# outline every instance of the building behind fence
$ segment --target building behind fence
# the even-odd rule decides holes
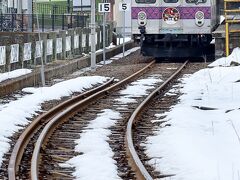
[[[17,32],[15,31],[28,32],[33,32],[38,31],[38,28],[41,32],[52,31],[61,30],[65,30],[71,28],[82,27],[80,28],[87,27],[88,27],[89,21],[89,15],[87,14],[26,14],[7,13],[3,14],[0,14],[0,31]],[[38,17],[39,23],[39,27],[37,27],[37,15]]]

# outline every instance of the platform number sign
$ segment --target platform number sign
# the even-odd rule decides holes
[[[130,3],[119,3],[119,11],[129,11],[130,9]]]
[[[103,13],[110,12],[111,10],[111,8],[109,7],[111,7],[110,4],[111,3],[98,3],[98,12]]]

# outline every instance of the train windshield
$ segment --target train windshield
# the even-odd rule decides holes
[[[177,0],[164,0],[165,3],[177,3],[179,1]]]
[[[197,4],[202,3],[206,3],[206,0],[186,0],[187,3],[193,3]]]
[[[147,4],[154,3],[157,1],[155,0],[135,0],[137,4],[138,3],[143,3]]]
[[[177,3],[179,1],[177,0],[164,0],[165,3]]]

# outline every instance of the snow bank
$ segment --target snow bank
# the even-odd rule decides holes
[[[216,67],[201,70],[192,75],[186,75],[179,86],[184,87],[180,90],[183,94],[180,98],[180,103],[172,107],[170,112],[155,115],[156,117],[154,121],[166,121],[161,126],[154,136],[148,138],[146,144],[148,157],[153,158],[148,162],[152,165],[159,171],[165,174],[175,174],[175,176],[164,179],[179,180],[225,180],[229,179],[234,180],[239,180],[240,176],[240,158],[239,154],[240,150],[240,123],[239,119],[240,113],[240,98],[239,94],[240,90],[240,66],[233,67]],[[229,64],[230,60],[239,61],[239,48],[236,48],[230,57],[224,58],[213,63],[218,65]],[[169,95],[177,93],[178,88],[170,90]],[[205,107],[212,110],[203,110]]]
[[[9,72],[4,73],[0,73],[0,82],[13,78],[14,78],[24,75],[31,73],[33,71],[30,69],[19,69]]]
[[[54,85],[50,87],[36,88],[25,88],[24,91],[33,93],[34,94],[27,95],[17,100],[4,105],[0,105],[0,124],[1,122],[0,131],[0,165],[1,167],[2,159],[3,155],[8,151],[10,147],[9,142],[11,141],[7,137],[12,136],[14,132],[17,132],[22,127],[18,125],[26,125],[30,122],[26,118],[31,118],[35,113],[37,111],[41,111],[41,103],[51,100],[55,99],[59,99],[63,96],[67,96],[72,94],[74,92],[81,92],[85,90],[83,89],[89,88],[98,83],[102,83],[109,78],[98,76],[93,76],[89,77],[81,77],[74,79],[68,80]]]
[[[223,57],[219,59],[208,65],[209,67],[222,66],[229,66],[233,63],[238,64],[240,64],[240,48],[238,47],[236,48],[235,48],[231,54],[227,57]]]

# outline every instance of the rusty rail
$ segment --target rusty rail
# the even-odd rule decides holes
[[[121,86],[126,83],[133,78],[140,74],[146,70],[156,62],[154,61],[150,63],[145,67],[139,71],[130,76],[123,80],[109,87],[98,92],[73,105],[62,112],[49,121],[47,125],[45,126],[38,139],[35,145],[35,146],[31,162],[31,179],[34,180],[38,180],[38,166],[40,158],[40,151],[42,146],[53,131],[59,123],[61,123],[73,114],[83,108],[90,104],[90,103],[95,101],[101,97]]]
[[[52,131],[53,126],[57,125],[62,122],[57,120],[63,120],[70,116],[81,108],[86,107],[90,103],[96,100],[97,97],[101,97],[118,88],[125,83],[129,81],[145,71],[153,65],[156,61],[153,61],[142,69],[132,75],[121,81],[109,87],[108,88],[109,84],[113,82],[113,78],[103,85],[80,95],[61,104],[60,104],[46,113],[40,116],[31,123],[21,135],[17,141],[15,145],[12,153],[10,159],[8,169],[8,174],[9,180],[15,180],[22,157],[25,149],[30,139],[37,130],[41,127],[41,123],[45,122],[46,126],[40,135],[38,140],[35,147],[33,155],[32,160],[36,160],[35,162],[31,161],[31,179],[38,179],[38,173],[39,155],[40,149],[42,146],[40,142],[46,142],[46,138],[45,140],[44,137],[49,137]],[[62,109],[66,109],[63,112]],[[59,119],[56,118],[59,117]]]
[[[114,78],[111,78],[109,81],[104,84],[89,91],[83,93],[58,105],[47,112],[41,115],[32,122],[31,123],[20,136],[15,145],[11,154],[11,155],[8,167],[8,176],[9,180],[15,180],[16,178],[16,174],[18,170],[18,167],[21,161],[24,151],[24,150],[33,134],[38,130],[43,122],[45,122],[58,113],[64,107],[68,106],[73,103],[75,103],[96,92],[107,87],[108,86],[113,82]]]
[[[133,123],[135,123],[137,118],[144,108],[160,91],[174,78],[179,74],[186,65],[188,62],[187,60],[173,75],[169,78],[159,87],[155,90],[138,106],[129,119],[127,127],[125,142],[127,148],[127,152],[130,158],[129,159],[129,164],[134,167],[134,170],[138,173],[136,174],[139,179],[154,180],[146,169],[138,156],[133,144],[132,133]]]

